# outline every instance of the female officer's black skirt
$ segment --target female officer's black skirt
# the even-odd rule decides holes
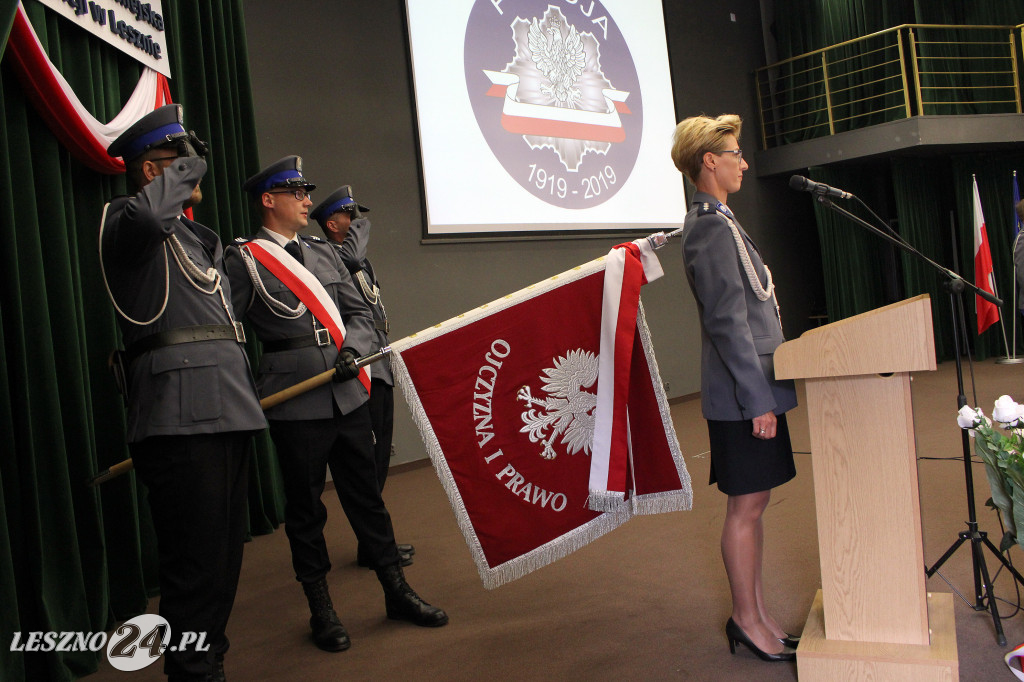
[[[777,416],[777,436],[771,439],[762,439],[752,436],[752,420],[738,421],[721,421],[707,420],[710,439],[711,466],[709,484],[717,483],[720,490],[727,495],[740,495],[763,491],[776,487],[794,478],[796,473],[789,432],[785,414]]]

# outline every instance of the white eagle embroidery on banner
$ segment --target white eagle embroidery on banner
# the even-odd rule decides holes
[[[540,456],[546,459],[555,459],[557,454],[553,446],[559,436],[569,455],[582,451],[589,455],[592,448],[596,422],[595,413],[597,402],[597,393],[584,390],[595,386],[598,377],[599,367],[597,355],[578,348],[554,360],[554,367],[543,370],[541,380],[548,395],[542,399],[534,397],[529,386],[522,386],[516,397],[525,402],[527,409],[521,414],[525,425],[519,431],[529,434],[531,442],[544,444]]]

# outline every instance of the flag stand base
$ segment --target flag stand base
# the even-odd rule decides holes
[[[1024,358],[1012,357],[1003,357],[995,360],[995,364],[1007,365],[1008,364],[1019,364],[1024,363]]]

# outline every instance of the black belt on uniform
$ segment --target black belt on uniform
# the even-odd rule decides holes
[[[143,353],[149,351],[168,346],[186,343],[215,340],[230,340],[240,342],[244,341],[244,335],[241,340],[236,333],[235,328],[229,325],[198,325],[194,326],[182,327],[151,334],[130,345],[125,352],[129,363]]]
[[[375,318],[374,321],[374,325],[377,330],[387,334],[390,332],[390,326],[388,320],[379,320]]]
[[[263,342],[263,350],[268,353],[279,352],[313,346],[322,346],[333,345],[328,329],[316,329],[315,333],[301,336]]]

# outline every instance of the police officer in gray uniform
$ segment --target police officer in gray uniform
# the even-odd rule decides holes
[[[176,639],[184,632],[207,633],[208,652],[189,648],[165,652],[165,670],[170,680],[224,680],[223,657],[228,647],[225,628],[235,596],[247,526],[248,453],[252,433],[266,426],[242,343],[245,339],[232,311],[230,286],[223,265],[221,242],[215,232],[183,215],[183,210],[201,201],[200,182],[207,169],[205,144],[183,127],[181,105],[166,105],[139,119],[109,146],[108,155],[125,159],[128,182],[136,194],[114,198],[105,208],[100,237],[100,260],[126,348],[124,355],[128,410],[128,442],[136,473],[146,486],[159,548],[160,610]]]
[[[447,624],[445,612],[424,602],[405,582],[389,516],[376,479],[367,389],[360,379],[354,359],[375,349],[375,332],[372,317],[335,250],[325,240],[297,234],[307,225],[312,185],[303,177],[300,156],[287,156],[262,170],[243,184],[259,210],[264,226],[252,237],[229,246],[225,258],[237,311],[246,316],[264,346],[256,383],[261,395],[271,394],[335,367],[336,379],[266,411],[284,477],[286,499],[285,522],[297,580],[302,584],[311,612],[310,624],[315,645],[326,651],[341,651],[350,647],[350,640],[333,607],[325,577],[331,566],[323,533],[327,512],[321,500],[328,465],[343,508],[384,589],[387,616],[427,627]],[[304,303],[301,287],[283,282],[312,274],[314,286],[335,305],[344,325],[344,339],[335,339]],[[260,261],[261,243],[281,256],[275,263]]]
[[[735,114],[726,114],[713,118],[695,115],[678,123],[673,137],[672,158],[677,168],[696,186],[685,221],[681,244],[685,272],[696,303],[701,330],[701,407],[708,426],[710,450],[710,478],[728,498],[720,545],[734,605],[725,629],[731,653],[740,642],[764,661],[793,661],[798,638],[785,632],[766,607],[763,596],[763,514],[768,505],[772,489],[795,477],[796,470],[785,412],[797,406],[794,382],[774,377],[773,353],[784,340],[772,277],[757,248],[727,204],[728,196],[740,190],[748,166],[738,142],[743,121]]]
[[[311,217],[318,221],[326,236],[332,243],[352,277],[359,292],[372,313],[376,332],[375,349],[389,346],[388,334],[390,330],[387,314],[381,297],[379,284],[366,254],[370,236],[371,222],[364,214],[370,210],[353,199],[351,185],[344,185],[331,194],[312,211]],[[373,365],[372,386],[369,403],[374,436],[376,473],[379,486],[382,491],[389,472],[393,435],[394,400],[393,395],[394,382],[389,357]],[[415,547],[409,544],[398,544],[403,566],[411,565]],[[360,566],[370,566],[369,559],[361,545],[357,554],[357,561]]]

